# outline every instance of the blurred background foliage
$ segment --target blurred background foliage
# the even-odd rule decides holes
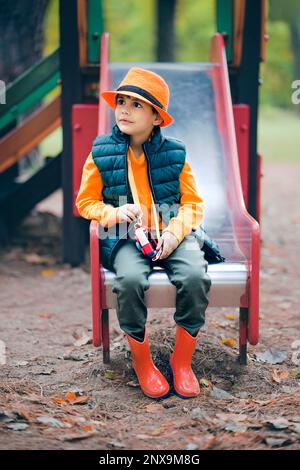
[[[268,13],[267,32],[269,39],[267,46],[266,62],[261,65],[261,77],[263,84],[260,89],[259,150],[266,159],[299,159],[300,137],[299,127],[300,105],[293,105],[291,101],[292,90],[291,85],[294,80],[299,79],[300,48],[294,50],[300,31],[300,0],[268,0]],[[111,61],[155,61],[157,29],[156,14],[157,0],[103,0],[105,29],[110,32],[111,50]],[[210,39],[216,29],[215,10],[215,0],[196,1],[192,0],[177,0],[175,20],[175,57],[177,61],[207,61],[209,56]],[[58,0],[50,0],[45,23],[45,56],[59,45]]]

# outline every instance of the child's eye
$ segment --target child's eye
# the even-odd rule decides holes
[[[141,107],[142,108],[141,104],[139,102],[135,101],[133,103],[134,107],[137,107],[135,108]]]
[[[123,104],[124,100],[123,98],[117,98],[117,104]]]

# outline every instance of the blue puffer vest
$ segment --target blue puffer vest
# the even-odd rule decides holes
[[[177,215],[180,202],[180,174],[184,166],[186,153],[184,144],[179,140],[172,138],[167,138],[162,135],[160,127],[155,126],[152,137],[142,145],[147,162],[149,181],[157,211],[166,225],[172,217]],[[127,155],[130,142],[130,136],[124,133],[115,125],[111,133],[99,136],[93,141],[92,156],[94,161],[100,172],[103,183],[103,201],[115,207],[128,203],[134,203],[128,179],[127,162]],[[100,227],[99,231],[101,262],[104,267],[113,271],[113,259],[121,242],[130,236],[132,226],[126,222],[109,228]]]

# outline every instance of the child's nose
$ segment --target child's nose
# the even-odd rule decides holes
[[[129,110],[129,108],[128,104],[125,104],[123,108],[122,107],[122,112],[128,114]]]

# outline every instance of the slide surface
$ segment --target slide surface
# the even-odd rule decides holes
[[[221,82],[218,78],[221,69],[218,64],[210,63],[135,63],[134,65],[149,69],[160,74],[167,82],[170,88],[170,100],[169,111],[174,119],[174,123],[166,128],[161,128],[164,135],[174,137],[184,141],[187,149],[187,159],[191,165],[196,178],[199,193],[205,202],[205,212],[204,227],[208,233],[220,246],[222,253],[226,258],[226,262],[247,262],[249,250],[241,250],[236,238],[236,218],[232,216],[238,211],[238,203],[233,181],[240,181],[240,176],[236,164],[234,166],[226,141],[227,134],[226,121],[222,122],[223,117],[222,108],[226,107],[225,97],[218,86]],[[112,81],[111,86],[116,88],[132,64],[126,63],[109,63],[107,67]],[[242,230],[246,243],[250,243],[249,223],[243,228],[239,222],[239,236]],[[108,124],[107,131],[115,121],[113,111],[107,111],[108,115],[106,120]]]

